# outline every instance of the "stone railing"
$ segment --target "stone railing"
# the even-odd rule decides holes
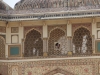
[[[0,58],[0,60],[13,60],[26,59],[40,59],[49,58],[47,59],[52,58],[68,58],[72,57],[70,58],[79,57],[91,57],[95,56],[93,57],[97,56],[95,57],[100,56],[100,54],[92,54],[90,55],[73,55],[69,56],[71,55],[67,56],[46,56],[48,57],[40,56],[28,57],[12,57],[4,58]]]

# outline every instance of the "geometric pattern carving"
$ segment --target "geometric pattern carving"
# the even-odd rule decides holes
[[[33,30],[34,29],[40,32],[42,36],[42,31],[43,33],[42,28],[43,30],[42,26],[27,26],[29,27],[24,27],[24,37],[27,33],[27,32],[31,30],[32,29]]]
[[[11,27],[11,33],[18,33],[19,32],[19,28],[17,27]]]
[[[6,38],[6,36],[1,34],[0,35],[0,36],[4,38],[5,40]]]
[[[67,54],[67,40],[65,34],[66,33],[62,30],[58,28],[54,29],[53,31],[51,31],[48,43],[48,51],[49,55],[62,55]]]
[[[74,32],[73,41],[73,53],[80,54],[91,54],[92,52],[92,38],[90,32],[90,31],[83,27],[82,27],[78,29]]]
[[[1,69],[0,68],[0,73],[4,75],[12,75],[12,71],[13,65],[15,68],[15,66],[17,67],[18,65],[18,71],[19,75],[29,75],[27,74],[31,75],[29,74],[34,75],[43,75],[51,72],[55,70],[56,70],[57,73],[57,69],[63,70],[65,72],[58,71],[61,72],[53,75],[55,75],[59,74],[64,75],[62,74],[66,75],[68,75],[63,73],[66,72],[72,73],[76,75],[99,75],[100,71],[99,73],[100,69],[100,60],[98,57],[97,59],[89,57],[89,59],[85,58],[83,60],[83,56],[81,60],[80,58],[78,59],[69,59],[71,58],[66,59],[62,59],[58,60],[60,59],[54,60],[49,59],[51,60],[48,59],[48,60],[43,59],[45,60],[40,59],[42,60],[38,61],[34,61],[33,59],[33,61],[17,62],[0,62],[0,66],[1,65],[3,66],[5,66],[3,65],[8,66],[8,70],[9,71],[6,71],[7,67],[6,69],[1,68],[1,66],[0,67]],[[4,74],[6,73],[9,72],[7,73],[9,74]]]
[[[35,0],[30,0],[29,2],[26,0],[21,0],[20,2],[16,3],[15,8],[17,10],[27,10],[31,9],[29,10],[33,9],[37,9],[50,8],[59,8],[64,7],[62,8],[66,7],[66,10],[68,8],[73,9],[71,8],[75,9],[79,7],[84,7],[85,9],[85,6],[89,6],[89,9],[91,6],[91,8],[96,5],[99,6],[100,4],[99,3],[100,1],[98,0],[92,0],[92,2],[89,0],[74,0],[76,1],[70,0],[60,0],[62,1],[58,0],[51,1],[47,0],[43,0],[37,1],[38,0],[33,1]]]
[[[5,42],[3,38],[3,37],[0,36],[0,57],[4,58],[5,56],[5,46],[4,42]]]
[[[94,62],[96,62],[90,59],[82,59],[84,60],[78,59],[79,60],[76,59],[72,60],[68,59],[70,60],[50,60],[46,61],[48,60],[40,61],[28,62],[24,62],[24,64],[22,68],[24,69],[22,69],[23,73],[20,75],[50,75],[48,74],[53,75],[57,75],[55,73],[59,74],[60,71],[60,74],[67,75],[66,73],[68,73],[68,75],[71,75],[69,74],[74,75],[74,74],[77,75],[96,75],[97,71],[96,73],[97,69],[95,64],[94,66]]]
[[[18,75],[18,66],[12,66],[12,75]]]
[[[49,34],[51,30],[52,32],[52,29],[59,28],[63,29],[65,32],[66,34],[67,29],[67,25],[56,25],[54,26],[48,26],[48,34]]]
[[[97,28],[100,28],[100,22],[97,22]]]
[[[72,24],[72,33],[74,36],[74,32],[78,29],[77,28],[83,27],[87,28],[90,32],[91,35],[92,31],[92,27],[91,23],[80,23],[76,24]]]
[[[41,34],[37,31],[33,29],[33,30],[30,31],[26,36],[24,44],[24,56],[27,57],[38,56],[42,56],[43,54],[43,40],[41,38]]]
[[[8,75],[8,66],[2,65],[0,65],[0,74],[3,75]]]
[[[0,26],[0,32],[5,33],[6,33],[6,27],[4,27]]]
[[[44,75],[75,75],[71,73],[62,69],[58,68],[45,74]],[[61,74],[59,74],[59,73],[60,73]]]

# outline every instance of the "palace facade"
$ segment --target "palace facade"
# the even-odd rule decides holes
[[[0,75],[100,75],[100,0],[21,0],[15,4],[14,10],[2,0],[0,0]]]

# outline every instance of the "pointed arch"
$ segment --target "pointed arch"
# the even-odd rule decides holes
[[[43,41],[41,37],[41,33],[38,31],[34,29],[32,29],[28,31],[25,36],[24,47],[24,56],[27,57],[38,56],[42,56],[43,54]]]
[[[62,28],[58,27],[54,27],[56,28],[51,29],[49,33],[49,37],[50,37],[50,33],[55,30],[58,29],[62,30],[65,34],[66,36],[66,31]]]
[[[65,31],[62,28],[57,27],[51,30],[49,34],[49,40],[48,40],[48,52],[49,52],[49,55],[65,55],[65,54],[68,54],[66,53],[67,52],[67,48],[66,47],[68,46],[66,44],[67,42],[66,34]],[[59,47],[57,45],[59,45]],[[62,47],[64,48],[62,49]],[[63,45],[63,44],[65,44]],[[63,46],[64,46],[64,47]],[[65,47],[66,46],[66,47]]]
[[[80,27],[76,29],[74,33],[73,40],[73,46],[74,48],[73,49],[74,53],[83,54],[91,54],[92,52],[92,37],[90,32],[87,28],[83,27]]]
[[[75,34],[75,31],[79,29],[79,28],[83,28],[87,29],[90,33],[91,34],[91,31],[89,30],[90,29],[84,26],[80,26],[78,27],[74,30],[74,32]],[[92,36],[93,35],[91,35],[91,36]],[[74,35],[74,34],[73,34],[73,35]]]
[[[68,71],[58,68],[56,69],[55,69],[43,75],[53,75],[59,73],[66,75],[76,75]]]
[[[40,31],[34,28],[33,28],[29,30],[25,33],[25,39],[26,39],[27,34],[33,30],[35,30],[41,34],[42,35]],[[41,38],[42,38],[42,37],[41,36]]]

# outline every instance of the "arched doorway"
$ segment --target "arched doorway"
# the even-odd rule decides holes
[[[27,57],[38,56],[42,56],[43,54],[43,40],[41,38],[41,34],[37,31],[33,29],[34,30],[32,30],[28,33],[27,33],[24,44],[24,56]]]
[[[3,58],[5,57],[5,41],[3,37],[1,35],[0,38],[0,57]]]
[[[73,53],[78,54],[91,54],[92,52],[92,38],[89,30],[83,27],[82,27],[78,29],[74,32],[73,41]]]
[[[52,30],[49,35],[48,45],[48,49],[49,55],[66,55],[67,53],[67,41],[65,32],[61,29],[59,28],[55,28],[57,29]]]

